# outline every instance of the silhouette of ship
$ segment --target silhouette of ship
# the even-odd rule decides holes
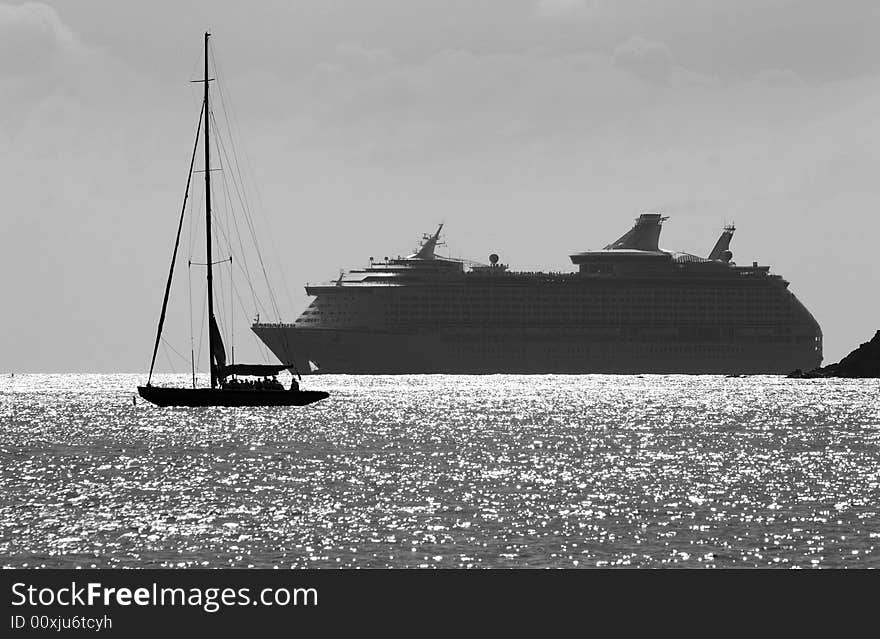
[[[735,228],[727,225],[707,258],[658,248],[663,215],[649,213],[640,215],[631,230],[601,250],[582,252],[569,256],[578,270],[570,273],[514,272],[491,254],[489,265],[474,265],[435,254],[443,224],[432,235],[425,235],[419,250],[406,258],[371,260],[368,267],[344,272],[335,282],[305,287],[315,299],[293,324],[254,323],[252,329],[282,362],[294,358],[300,371],[325,373],[393,374],[416,373],[694,373],[717,374],[787,373],[794,369],[812,370],[822,362],[822,331],[813,316],[789,289],[789,283],[764,265],[738,266],[732,260],[730,244]]]

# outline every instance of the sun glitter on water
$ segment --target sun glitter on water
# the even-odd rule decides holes
[[[307,408],[218,409],[160,409],[131,399],[139,375],[19,375],[0,379],[2,480],[0,546],[6,567],[88,567],[669,567],[877,567],[880,538],[880,415],[877,380],[790,380],[780,377],[662,376],[324,376],[317,378],[332,398]]]

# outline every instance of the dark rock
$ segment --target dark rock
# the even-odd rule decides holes
[[[791,372],[787,377],[800,379],[839,377],[846,378],[880,378],[880,330],[878,330],[870,341],[862,344],[839,362],[805,372],[799,369]]]

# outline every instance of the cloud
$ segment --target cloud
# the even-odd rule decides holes
[[[675,61],[668,46],[662,43],[648,40],[642,36],[636,35],[619,44],[614,50],[613,57],[614,65],[626,69],[647,80],[655,82],[665,82],[668,78]]]
[[[563,130],[563,138],[575,130],[593,129],[618,116],[620,101],[638,102],[652,87],[628,71],[616,68],[608,55],[579,52],[563,54],[534,50],[497,54],[482,54],[460,49],[441,51],[418,63],[407,63],[361,46],[341,47],[299,82],[283,85],[292,94],[279,102],[291,105],[286,120],[292,128],[287,134],[312,147],[333,144],[352,156],[367,157],[383,165],[409,166],[438,161],[458,162],[458,153],[474,157],[500,149],[532,144],[545,145],[544,138]],[[364,64],[375,59],[383,61],[381,65]]]
[[[58,113],[58,108],[71,107],[67,111],[71,113],[86,103],[105,99],[113,83],[123,77],[112,60],[99,49],[85,45],[61,19],[53,8],[41,3],[30,2],[20,5],[0,4],[0,103],[4,104],[0,112],[0,131],[13,139],[29,126],[44,128],[57,124],[59,120],[44,116],[49,113]]]
[[[453,254],[476,257],[499,249],[516,268],[569,268],[566,251],[606,244],[637,211],[658,206],[674,217],[666,235],[669,247],[696,250],[712,241],[719,221],[732,218],[742,225],[735,250],[741,260],[765,259],[790,279],[827,329],[829,354],[843,350],[844,321],[828,324],[835,311],[824,288],[837,290],[837,282],[801,256],[824,245],[831,224],[846,251],[847,271],[868,278],[877,197],[870,171],[880,160],[870,141],[880,137],[878,78],[865,73],[827,81],[811,69],[802,39],[824,65],[838,43],[821,38],[780,38],[780,24],[793,32],[812,32],[816,22],[795,12],[779,20],[708,2],[675,11],[656,3],[525,1],[507,13],[477,2],[458,14],[447,2],[426,14],[408,4],[405,13],[354,3],[332,15],[303,8],[303,21],[268,12],[241,29],[243,6],[217,7],[228,15],[215,26],[217,52],[230,67],[217,70],[243,132],[235,140],[247,149],[275,234],[283,243],[286,276],[297,297],[286,319],[306,302],[299,283],[324,279],[374,252],[409,250],[411,237],[441,218],[448,221]],[[11,224],[0,237],[5,273],[28,263],[29,276],[11,281],[7,296],[29,313],[7,316],[1,335],[77,335],[66,350],[55,340],[0,341],[0,352],[11,353],[9,366],[139,368],[144,345],[130,336],[151,332],[170,233],[174,226],[199,103],[198,86],[187,83],[194,65],[198,72],[200,16],[189,15],[189,24],[161,30],[171,4],[138,8],[155,28],[126,33],[131,9],[116,3],[99,10],[59,0],[58,13],[42,4],[0,5],[0,139],[0,173]],[[792,224],[807,218],[800,247],[780,243]],[[877,302],[861,301],[854,315],[877,317]],[[538,19],[539,5],[560,19]],[[84,347],[89,338],[115,349]]]
[[[386,49],[367,48],[359,44],[343,43],[336,46],[335,52],[336,58],[349,69],[359,72],[375,72],[385,70],[393,66],[395,62],[394,56]]]
[[[804,81],[798,74],[791,70],[787,69],[767,69],[755,74],[753,80],[756,84],[769,87],[784,88],[798,88],[804,86]]]
[[[54,9],[44,4],[31,2],[19,5],[0,4],[0,76],[18,76],[46,70],[64,62],[70,56],[78,53],[83,49],[73,33],[60,19]]]
[[[540,15],[551,16],[555,16],[567,13],[575,9],[581,8],[585,4],[584,0],[538,0],[536,8]]]

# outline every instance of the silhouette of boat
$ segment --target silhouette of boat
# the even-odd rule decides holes
[[[144,386],[138,386],[138,392],[141,397],[159,406],[203,407],[208,406],[303,406],[330,397],[328,392],[300,390],[296,379],[299,375],[294,364],[227,364],[225,348],[214,312],[211,212],[210,159],[210,142],[209,69],[208,44],[210,33],[204,34],[204,95],[183,205],[161,311],[148,379]],[[152,386],[151,381],[165,318],[189,190],[200,132],[204,128],[206,227],[207,309],[209,336],[210,388],[195,388],[195,374],[193,374],[193,388]],[[295,376],[289,389],[284,389],[273,377],[285,369],[290,369]],[[255,381],[240,380],[239,377],[264,377]]]
[[[138,391],[141,397],[159,406],[200,407],[214,406],[233,407],[286,406],[305,406],[330,396],[326,391],[289,390],[267,390],[215,388],[180,388],[149,386],[139,386]]]

